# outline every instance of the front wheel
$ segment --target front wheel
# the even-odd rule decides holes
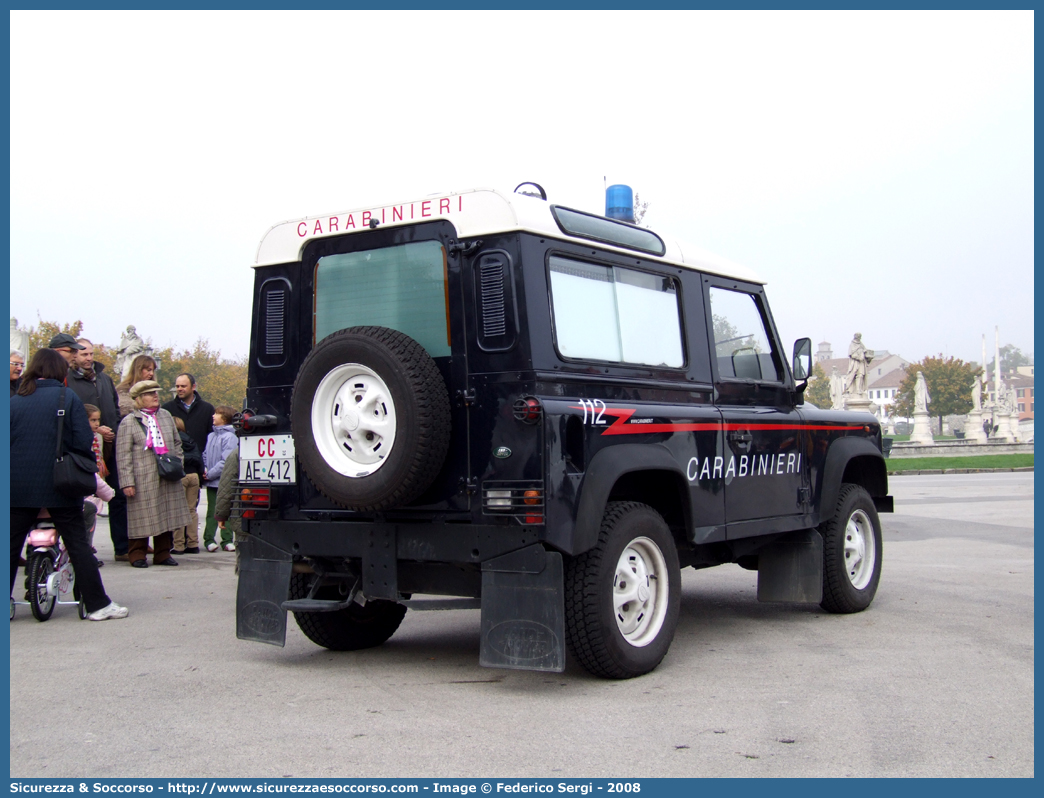
[[[28,564],[29,598],[32,614],[37,620],[42,622],[48,620],[52,614],[55,606],[56,597],[48,592],[47,587],[48,578],[54,573],[54,566],[50,554],[38,552],[32,555]]]
[[[584,668],[598,676],[621,679],[635,677],[652,671],[664,657],[672,642],[680,610],[680,570],[678,554],[671,533],[660,514],[647,505],[634,502],[613,502],[607,506],[597,544],[593,549],[571,560],[567,566],[565,603],[567,640],[571,652]]]
[[[384,600],[372,600],[363,605],[352,603],[348,608],[332,612],[293,612],[295,620],[304,635],[318,645],[331,650],[342,651],[358,650],[378,646],[391,637],[398,628],[406,612],[406,607],[395,602]],[[299,599],[308,597],[312,575],[295,573],[290,580],[289,599]],[[340,597],[336,586],[324,586],[317,591],[316,599],[336,599]]]
[[[823,598],[820,607],[831,613],[852,613],[865,610],[873,600],[880,580],[882,555],[882,535],[880,521],[872,499],[865,489],[855,484],[844,483],[839,491],[837,512],[834,517],[819,526],[824,542]]]

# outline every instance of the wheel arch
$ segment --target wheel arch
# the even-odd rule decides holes
[[[887,473],[883,455],[873,442],[865,438],[841,438],[831,443],[824,462],[817,492],[819,496],[818,523],[830,519],[836,514],[839,492],[843,483],[859,484],[874,498],[887,496]]]
[[[618,444],[599,451],[591,460],[581,485],[570,554],[579,554],[595,547],[606,506],[610,501],[635,501],[649,505],[663,517],[678,544],[685,541],[685,531],[692,526],[692,511],[685,473],[672,453],[665,446],[657,445]]]

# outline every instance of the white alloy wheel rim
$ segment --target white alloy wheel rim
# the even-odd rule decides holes
[[[396,430],[396,413],[389,389],[383,380],[372,370],[360,364],[345,364],[334,369],[320,382],[312,402],[311,421],[313,435],[318,451],[328,465],[337,472],[347,477],[358,478],[372,474],[384,464],[393,449]]]
[[[613,589],[613,608],[619,630],[628,643],[636,647],[643,647],[653,642],[662,628],[668,605],[669,581],[665,559],[658,546],[650,538],[640,537],[631,541],[623,550],[616,566]]]
[[[850,583],[858,590],[866,589],[872,577],[876,556],[876,545],[873,527],[869,517],[863,510],[856,509],[850,516],[846,525],[844,545],[845,570]]]

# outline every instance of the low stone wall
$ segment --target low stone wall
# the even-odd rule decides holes
[[[955,440],[953,441],[940,441],[930,445],[913,444],[908,442],[894,442],[890,454],[891,459],[922,457],[947,457],[1034,453],[1034,443],[1020,443],[992,442],[984,444],[978,444],[970,440]]]

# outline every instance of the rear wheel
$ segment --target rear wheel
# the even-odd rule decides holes
[[[866,609],[873,601],[880,579],[882,555],[882,537],[880,521],[872,499],[865,489],[858,485],[845,483],[839,492],[837,512],[833,518],[819,526],[824,542],[824,560],[822,609],[835,613],[854,613]]]
[[[406,613],[406,606],[385,600],[372,600],[363,605],[353,603],[348,608],[332,612],[294,612],[294,618],[302,632],[313,642],[327,649],[340,651],[357,650],[374,647],[382,644],[394,634]],[[294,573],[291,578],[289,596],[291,600],[308,597],[313,575]],[[319,588],[315,597],[319,599],[342,599],[335,585]]]
[[[592,674],[610,678],[630,678],[652,671],[664,657],[672,642],[680,611],[680,565],[673,538],[662,517],[650,506],[633,502],[613,502],[607,506],[596,548],[570,560],[566,574],[566,628],[568,645],[575,658]]]
[[[37,620],[42,622],[48,620],[53,612],[56,600],[55,596],[48,593],[47,586],[48,578],[55,572],[52,559],[47,553],[38,552],[33,554],[28,563],[29,598],[32,614]]]

